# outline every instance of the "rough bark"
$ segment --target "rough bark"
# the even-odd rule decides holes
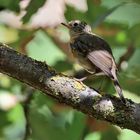
[[[94,117],[101,120],[107,121],[113,124],[120,126],[121,128],[125,128],[130,129],[140,134],[140,104],[134,103],[133,101],[126,99],[128,104],[124,105],[118,97],[107,95],[109,96],[102,95],[97,91],[94,89],[90,88],[81,82],[78,81],[71,77],[66,76],[62,74],[58,73],[46,64],[42,62],[37,61],[25,55],[19,53],[10,48],[6,45],[1,43],[0,46],[0,72],[8,75],[16,79],[33,87],[42,91],[43,93],[51,96],[57,100],[66,104],[86,114]]]

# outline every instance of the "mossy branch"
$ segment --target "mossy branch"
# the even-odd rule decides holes
[[[0,46],[0,72],[8,75],[14,78],[35,88],[40,90],[47,95],[51,96],[57,100],[66,104],[86,114],[94,117],[101,120],[107,121],[113,124],[120,126],[121,128],[125,128],[130,129],[140,134],[140,104],[134,103],[133,101],[126,99],[127,101],[127,105],[123,104],[120,99],[114,96],[113,97],[109,95],[108,96],[102,95],[97,91],[74,79],[74,78],[63,75],[58,73],[46,64],[42,62],[37,61],[25,55],[21,54],[10,48],[6,45],[1,43]]]

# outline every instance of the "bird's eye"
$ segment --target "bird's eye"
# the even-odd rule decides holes
[[[78,24],[79,23],[74,23],[73,26],[77,26]]]

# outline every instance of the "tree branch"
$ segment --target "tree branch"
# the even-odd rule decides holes
[[[117,68],[118,66],[118,69],[121,69],[121,64],[125,61],[127,61],[131,58],[135,51],[135,48],[133,43],[129,44],[129,45],[126,52],[121,56],[119,60],[118,64]]]
[[[127,105],[124,105],[120,100],[120,99],[114,96],[113,97],[109,95],[107,96],[103,96],[97,91],[91,88],[87,87],[87,86],[71,77],[68,77],[62,74],[59,74],[54,70],[50,67],[44,63],[34,60],[28,57],[13,50],[6,45],[4,44],[0,44],[0,72],[4,73],[25,83],[31,86],[44,92],[44,94],[47,94],[51,96],[57,100],[71,106],[76,109],[86,114],[94,117],[98,119],[107,121],[119,126],[122,128],[125,128],[130,129],[140,134],[140,104],[135,103],[130,100],[127,99]]]

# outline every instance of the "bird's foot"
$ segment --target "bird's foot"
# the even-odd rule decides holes
[[[76,78],[74,79],[80,82],[82,82],[87,79],[87,76],[84,77],[79,79],[80,78]]]

